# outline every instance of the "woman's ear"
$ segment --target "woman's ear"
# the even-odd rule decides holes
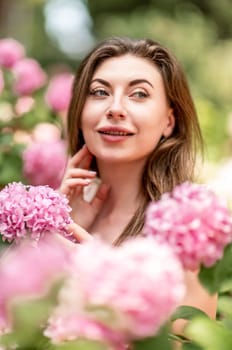
[[[172,133],[175,126],[175,119],[173,111],[173,109],[170,109],[168,115],[166,123],[166,127],[165,125],[163,132],[163,136],[166,138],[169,137]]]

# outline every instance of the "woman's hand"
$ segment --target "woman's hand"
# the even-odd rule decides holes
[[[96,176],[96,172],[90,171],[89,169],[92,159],[92,155],[85,144],[82,149],[75,154],[69,161],[60,188],[60,192],[66,195],[69,200],[69,203],[72,209],[71,216],[74,221],[80,226],[84,229],[88,230],[99,212],[107,196],[109,191],[109,187],[105,184],[101,184],[98,189],[96,194],[93,199],[89,202],[85,201],[83,197],[83,189],[87,186],[93,181]]]
[[[74,223],[70,224],[69,224],[67,228],[68,232],[76,239],[77,243],[83,243],[90,240],[94,239],[92,235],[90,234],[84,229],[79,225]]]
[[[77,224],[73,223],[66,226],[67,230],[72,237],[73,238],[75,238],[75,240],[71,240],[64,236],[60,234],[54,234],[56,235],[56,239],[60,241],[65,247],[71,250],[76,249],[77,243],[83,243],[90,240],[94,239],[92,235],[90,234],[80,226]]]

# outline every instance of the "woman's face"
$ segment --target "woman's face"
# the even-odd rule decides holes
[[[162,77],[157,68],[148,60],[128,54],[118,57],[110,58],[104,61],[96,70],[91,81],[88,95],[82,112],[81,127],[85,141],[90,151],[99,161],[114,162],[124,162],[145,161],[150,154],[154,150],[162,136],[167,137],[171,134],[174,126],[174,119],[173,112],[168,103],[165,91]]]

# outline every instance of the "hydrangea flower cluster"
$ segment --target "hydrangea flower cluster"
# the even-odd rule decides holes
[[[78,247],[77,251],[73,255],[73,263],[70,269],[70,277],[61,291],[59,304],[50,319],[45,335],[51,338],[54,343],[60,343],[67,340],[89,337],[96,340],[105,340],[115,348],[132,340],[153,336],[167,320],[183,298],[185,290],[183,279],[183,271],[179,261],[168,246],[157,242],[152,238],[141,237],[136,239],[130,240],[119,247],[112,247],[96,239],[90,241]]]
[[[23,160],[23,174],[30,184],[35,185],[48,185],[54,189],[58,188],[61,182],[65,169],[67,162],[67,150],[65,142],[61,140],[52,140],[50,141],[37,141],[30,143],[27,147],[23,152],[22,156]]]
[[[192,184],[187,182],[176,187],[173,192],[164,194],[158,202],[152,202],[148,207],[146,214],[144,230],[145,235],[156,237],[159,241],[168,243],[173,249],[180,259],[185,269],[196,270],[202,263],[205,267],[209,267],[222,257],[225,246],[232,241],[232,217],[228,208],[215,193],[204,185],[196,184]]]
[[[45,85],[47,77],[46,74],[41,67],[39,63],[35,60],[31,58],[24,58],[16,63],[13,68],[12,71],[15,78],[15,82],[13,88],[16,95],[22,96],[26,96],[39,89]]]
[[[51,236],[39,242],[36,248],[32,247],[29,242],[18,246],[15,246],[7,251],[0,261],[0,278],[1,282],[0,297],[0,334],[9,331],[12,327],[12,316],[10,311],[13,304],[15,302],[29,298],[39,298],[47,293],[55,281],[63,279],[67,271],[70,260],[70,248],[57,238],[57,237]]]
[[[31,185],[47,185],[55,189],[60,186],[67,160],[67,146],[65,140],[68,107],[71,99],[71,93],[74,77],[72,70],[66,65],[56,65],[49,70],[50,73],[46,72],[37,60],[28,56],[24,46],[17,41],[11,38],[4,38],[0,40],[0,94],[1,98],[0,105],[0,137],[2,136],[4,140],[4,145],[1,149],[4,157],[0,157],[0,166],[5,169],[0,175],[0,182],[4,186],[10,181],[25,181]],[[60,130],[56,135],[56,139],[48,137],[52,127]],[[43,130],[36,128],[40,122],[43,122]],[[38,141],[38,134],[44,134]]]
[[[51,78],[45,95],[45,99],[47,103],[51,110],[55,112],[62,112],[67,111],[71,97],[72,84],[73,82],[74,77],[71,73],[65,72],[67,73],[62,73],[58,74]]]
[[[26,186],[21,183],[11,183],[0,192],[0,233],[4,240],[17,242],[26,237],[28,237],[36,241],[48,234],[55,233],[64,235],[68,235],[66,227],[72,222],[69,213],[71,209],[68,204],[67,198],[58,192],[52,189],[48,186]]]
[[[20,60],[25,56],[25,50],[23,46],[17,41],[11,38],[7,38],[5,39],[1,39],[0,42],[0,65],[7,68],[11,68]]]

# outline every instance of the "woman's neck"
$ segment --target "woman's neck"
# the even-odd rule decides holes
[[[101,180],[108,185],[109,185],[110,189],[109,195],[104,206],[103,211],[104,215],[111,215],[112,213],[120,211],[124,213],[129,215],[134,213],[138,206],[141,199],[141,181],[144,164],[140,164],[140,165],[132,163],[120,164],[115,163],[107,164],[99,162],[98,167]]]

